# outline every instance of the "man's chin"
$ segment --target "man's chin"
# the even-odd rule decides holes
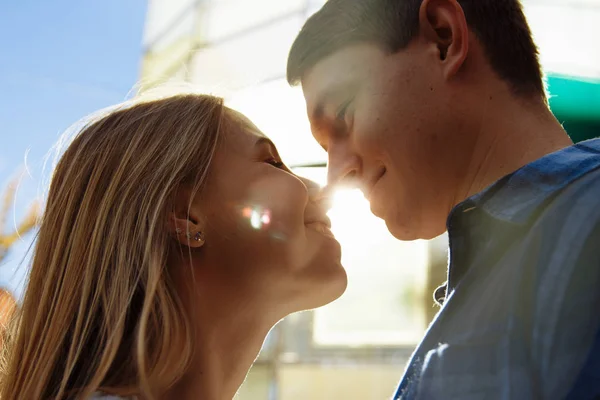
[[[444,233],[446,228],[445,219],[441,225],[428,223],[423,223],[434,221],[430,218],[421,218],[423,210],[418,207],[414,204],[411,205],[407,202],[402,202],[391,207],[386,206],[386,202],[380,201],[383,199],[374,199],[370,203],[370,209],[373,215],[385,221],[388,230],[396,239],[404,241],[425,240],[430,240]],[[414,210],[411,212],[397,211],[399,210]]]
[[[396,239],[403,241],[430,240],[435,238],[444,233],[445,229],[432,229],[432,227],[422,226],[415,226],[418,224],[402,223],[393,219],[384,219],[388,230]],[[415,220],[410,222],[416,222]]]
[[[411,230],[406,227],[400,226],[394,222],[388,222],[386,219],[386,225],[389,232],[397,239],[403,241],[412,241],[420,239],[415,233],[415,232]]]

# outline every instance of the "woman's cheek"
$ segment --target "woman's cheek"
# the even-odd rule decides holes
[[[307,200],[307,191],[305,185],[297,178],[288,174],[278,173],[267,176],[254,184],[249,192],[249,201],[244,211],[244,216],[249,219],[253,226],[269,226],[281,231],[285,231],[291,233],[304,226],[304,213]]]

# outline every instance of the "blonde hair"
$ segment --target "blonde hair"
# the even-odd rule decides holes
[[[172,247],[167,228],[167,217],[178,187],[190,184],[194,192],[202,189],[218,140],[224,109],[221,98],[194,94],[183,94],[150,101],[140,101],[117,108],[82,129],[68,147],[55,168],[36,244],[26,293],[6,342],[1,387],[1,400],[86,398],[97,391],[120,395],[142,394],[146,398],[154,398],[180,378],[189,364],[192,350],[191,327],[167,268],[167,259]]]

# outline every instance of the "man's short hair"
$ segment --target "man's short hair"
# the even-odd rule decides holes
[[[292,85],[297,85],[307,71],[324,58],[348,45],[365,42],[383,45],[390,53],[394,53],[406,47],[417,34],[419,27],[419,10],[423,0],[329,0],[320,10],[309,18],[294,41],[289,54],[287,66],[287,80]],[[464,12],[468,26],[482,44],[487,58],[491,66],[500,78],[508,82],[515,93],[527,96],[545,96],[543,77],[538,58],[538,51],[533,39],[519,0],[457,0]]]

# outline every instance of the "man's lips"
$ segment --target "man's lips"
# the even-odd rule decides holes
[[[363,191],[366,199],[370,201],[373,190],[375,186],[379,181],[385,174],[386,173],[386,169],[385,167],[381,167],[373,176],[372,178],[368,180],[364,187]]]

